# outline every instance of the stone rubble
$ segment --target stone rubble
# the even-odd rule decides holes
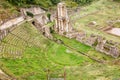
[[[58,34],[63,35],[71,39],[71,38],[75,38],[78,41],[85,44],[90,46],[94,48],[98,51],[99,51],[108,55],[110,55],[115,58],[117,58],[120,54],[120,49],[119,47],[120,45],[116,42],[106,40],[104,37],[92,34],[89,36],[84,32],[79,32],[73,29],[73,26],[72,28],[71,23],[69,17],[67,13],[67,9],[65,5],[65,3],[61,2],[63,3],[59,3],[57,7],[57,13],[53,15],[51,15],[51,19],[50,19],[53,23],[55,20],[55,24],[53,28],[55,32],[60,33]],[[18,18],[18,21],[14,20],[14,22],[12,23],[11,24],[13,25],[11,25],[9,24],[9,26],[7,25],[6,27],[6,23],[7,24],[11,22],[9,22],[5,23],[2,25],[0,25],[4,27],[0,27],[0,40],[2,40],[8,33],[14,29],[15,28],[10,26],[13,26],[14,26],[18,23],[22,21],[24,20],[22,19],[26,19],[30,17],[27,16],[27,12],[31,12],[34,16],[34,21],[32,22],[39,31],[47,37],[51,39],[53,38],[53,37],[50,32],[50,28],[47,24],[49,23],[49,20],[46,14],[45,15],[45,11],[38,7],[33,7],[31,8],[23,8],[21,9],[22,17],[20,17],[21,19]],[[13,23],[15,23],[14,25],[13,24]]]
[[[90,46],[94,48],[98,51],[99,51],[108,55],[110,55],[115,58],[117,58],[120,54],[120,50],[119,46],[120,46],[118,43],[111,41],[106,40],[104,37],[92,34],[90,36],[86,36],[88,35],[84,32],[79,32],[73,29],[71,25],[70,24],[70,20],[67,13],[67,9],[65,5],[65,3],[59,3],[57,7],[57,13],[55,17],[56,18],[51,18],[55,20],[51,20],[56,22],[55,23],[54,30],[60,34],[61,35],[63,35],[71,39],[72,38],[74,38],[78,41],[85,44]],[[95,21],[90,24],[94,25],[98,25],[97,24]]]

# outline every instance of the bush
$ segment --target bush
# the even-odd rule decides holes
[[[5,2],[1,2],[0,5],[4,6],[2,7],[6,9],[7,8],[11,7],[11,5],[9,3]]]
[[[120,0],[114,0],[112,1],[120,2]]]
[[[96,0],[72,0],[81,5],[88,4]]]
[[[71,1],[67,1],[65,2],[67,7],[71,8],[75,8],[79,5],[75,2]]]
[[[47,16],[50,21],[51,14],[49,13],[47,13]]]
[[[26,12],[28,16],[33,17],[34,15],[30,12]]]
[[[52,4],[56,5],[57,4],[61,1],[59,0],[51,0]]]

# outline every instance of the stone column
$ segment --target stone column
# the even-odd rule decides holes
[[[55,20],[55,31],[59,31],[57,30],[58,26],[58,23],[56,19]]]
[[[63,32],[64,28],[64,24],[62,19],[61,24],[61,29]]]
[[[67,22],[66,24],[66,32],[70,31],[69,30],[69,26],[68,28],[69,24]]]
[[[60,8],[61,14],[60,16],[62,19],[63,15],[63,10],[61,5]]]
[[[55,21],[55,27],[56,25],[55,29],[56,27],[60,33],[63,32],[61,33],[65,32],[69,32],[69,31],[71,28],[71,26],[69,26],[69,20],[66,7],[65,4],[66,3],[59,3],[57,6],[57,13]],[[57,20],[57,21],[56,22],[56,20]]]

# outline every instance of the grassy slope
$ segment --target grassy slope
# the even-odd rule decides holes
[[[54,34],[54,35],[57,39],[61,39],[62,41],[69,46],[70,46],[78,51],[81,51],[88,55],[93,57],[99,60],[101,60],[105,62],[105,64],[95,63],[97,62],[92,63],[91,61],[87,60],[85,60],[87,61],[79,66],[68,66],[66,67],[67,75],[67,79],[70,80],[75,80],[73,79],[78,80],[108,80],[119,79],[120,74],[120,70],[119,65],[116,65],[112,63],[116,60],[112,58],[111,57],[104,54],[96,51],[92,48],[88,47],[90,46],[85,46],[85,45],[80,43],[73,39],[69,39],[62,36],[61,36]],[[78,54],[80,54],[79,52]]]
[[[46,69],[50,69],[51,73],[52,74],[53,73],[57,74],[58,73],[63,73],[64,66],[66,68],[67,80],[108,80],[119,79],[120,73],[120,69],[119,65],[113,64],[115,60],[116,59],[114,59],[96,51],[88,46],[85,45],[78,42],[73,39],[70,40],[61,36],[56,35],[56,37],[62,39],[65,43],[79,51],[83,52],[92,56],[110,63],[111,64],[100,64],[92,61],[88,58],[78,53],[74,50],[66,47],[61,44],[57,44],[47,39],[39,33],[38,33],[36,29],[29,24],[28,23],[24,23],[26,24],[21,25],[15,29],[12,33],[16,34],[15,35],[9,34],[0,44],[2,46],[4,46],[4,52],[3,50],[0,54],[0,56],[4,56],[6,58],[0,58],[0,67],[6,71],[9,74],[13,76],[22,78],[21,80],[23,79],[28,80],[46,80],[46,76],[47,72],[45,72]],[[86,24],[89,22],[85,20],[90,20],[91,22],[91,17],[87,16],[84,20],[84,18],[78,19],[76,23],[74,24],[77,26],[75,26],[76,28],[80,30],[84,30],[90,34],[92,33],[93,32],[93,28],[85,27],[85,23]],[[84,8],[89,8],[88,11],[82,11],[83,14],[87,12],[90,13],[96,11],[96,5],[98,6],[99,3],[99,5],[100,7],[102,4],[98,2],[98,3],[97,3],[90,6]],[[99,32],[95,29],[96,34],[104,35],[106,37],[110,39],[115,39],[115,41],[119,41],[119,38],[113,37],[115,36],[107,35],[107,34],[100,31]],[[17,55],[15,54],[10,54],[10,51],[14,51],[12,52],[19,51],[17,52],[22,51],[22,55],[18,55],[16,56],[21,57],[21,59],[15,59],[13,58]],[[97,22],[101,23],[100,25],[104,24],[104,20],[102,24],[99,20],[100,17],[96,15],[96,17],[92,17],[92,20],[98,20]],[[57,76],[55,75],[51,75],[54,77]],[[77,27],[78,25],[80,25],[80,27]],[[107,4],[109,3],[105,3],[103,4]],[[80,23],[82,24],[78,24],[78,22]],[[17,37],[18,35],[19,37],[19,38]]]
[[[44,72],[44,69],[49,69],[54,71],[58,68],[63,69],[64,66],[76,66],[81,64],[85,62],[86,60],[89,61],[89,58],[85,57],[84,56],[79,54],[79,55],[74,51],[70,50],[64,46],[60,44],[57,44],[49,40],[44,37],[39,33],[35,29],[35,28],[30,25],[28,23],[21,25],[22,26],[16,28],[12,33],[16,35],[17,36],[12,36],[14,35],[10,34],[1,42],[2,46],[3,46],[7,47],[1,55],[5,56],[5,58],[1,58],[0,60],[2,65],[2,62],[4,66],[1,68],[7,68],[6,71],[8,71],[16,76],[23,76],[26,74],[27,75],[34,74],[36,75],[28,76],[24,76],[28,79],[31,80],[35,79],[39,79],[43,80],[46,79],[46,72]],[[21,59],[14,59],[15,54],[13,54],[11,55],[8,50],[8,48],[13,51],[19,51],[19,48],[23,52],[21,56],[22,56]],[[27,40],[29,42],[26,44],[23,40]],[[10,45],[10,44],[14,44],[15,46]],[[26,39],[30,39],[28,40]]]
[[[18,15],[19,14],[16,8],[17,7],[15,7],[6,1],[4,0],[0,0],[0,22],[1,20],[5,21],[3,20],[8,19],[12,16]]]
[[[98,29],[107,27],[112,24],[107,24],[107,21],[120,19],[120,7],[119,2],[115,2],[107,0],[100,0],[96,2],[95,2],[88,6],[81,7],[80,11],[79,11],[73,15],[71,15],[71,18],[74,23],[73,27],[74,26],[77,30],[82,30],[86,32],[87,32],[88,35],[93,33],[99,35],[101,35],[105,37],[110,40],[117,41],[115,42],[120,42],[120,38],[112,35],[110,35],[100,30],[96,30]],[[87,25],[92,21],[96,21],[98,25],[99,26],[88,27]]]
[[[39,33],[37,31],[31,24],[27,23],[25,23],[16,28],[12,33],[16,35],[9,34],[6,38],[5,37],[2,43],[1,41],[2,46],[3,46],[7,47],[3,49],[5,49],[4,52],[1,53],[1,57],[2,55],[6,58],[0,58],[0,62],[1,66],[0,67],[7,73],[13,76],[17,77],[21,80],[23,79],[28,80],[46,80],[46,74],[47,74],[46,70],[49,69],[50,69],[51,73],[51,76],[56,77],[63,73],[65,67],[67,76],[67,80],[81,80],[79,79],[86,80],[91,79],[93,80],[99,78],[105,78],[109,80],[111,80],[114,78],[118,78],[120,70],[120,68],[116,65],[111,65],[107,64],[105,65],[97,63],[82,55],[76,52],[77,51],[66,47],[61,44],[58,44],[49,40],[43,36]],[[88,46],[85,45],[78,42],[74,40],[70,40],[61,36],[56,35],[56,37],[61,39],[70,46],[73,47],[78,50],[87,54],[92,54],[94,50]],[[8,48],[14,52],[15,51],[23,50],[22,51],[23,53],[19,57],[21,56],[21,58],[15,59],[16,54],[10,54],[8,50]],[[94,55],[101,55],[101,57],[105,57],[106,61],[110,61],[115,59],[113,59],[108,57],[102,54],[100,54],[97,52],[95,52]],[[16,46],[14,46],[10,44],[14,44]],[[24,41],[27,40],[27,43]],[[97,72],[101,71],[100,72],[100,73]]]

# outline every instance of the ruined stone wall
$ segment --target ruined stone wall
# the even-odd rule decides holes
[[[21,16],[10,20],[6,22],[0,26],[0,30],[4,30],[18,24],[19,23],[23,21],[24,21],[24,20],[23,16]]]
[[[34,16],[37,15],[45,13],[45,11],[39,7],[32,7],[28,8],[22,8],[20,9],[21,13],[23,16],[27,16],[27,12],[29,12],[33,14]]]
[[[67,9],[65,5],[65,3],[59,3],[57,6],[57,11],[55,21],[55,25],[54,30],[57,32],[59,32],[59,34],[63,34],[69,32],[73,31],[72,30],[72,27],[70,25],[70,21],[67,13]]]
[[[50,32],[50,27],[45,24],[44,25],[39,22],[38,20],[34,20],[33,23],[33,24],[42,34],[48,38],[52,39],[53,37]]]
[[[40,31],[43,32],[41,31],[45,32],[46,37],[47,36],[52,36],[49,34],[50,30],[49,31],[47,26],[45,26],[49,21],[50,20],[46,17],[48,16],[46,15],[44,10],[43,10],[39,7],[32,7],[30,8],[21,8],[21,16],[17,17],[6,22],[1,25],[0,26],[0,40],[2,40],[8,33],[8,32],[13,30],[15,26],[19,25],[21,23],[22,25],[23,22],[32,20],[32,18],[28,18],[27,13],[27,12],[31,12],[34,16],[33,19],[34,19],[38,22],[36,23],[40,25],[38,26],[36,26],[38,30],[39,29]],[[38,28],[44,28],[42,29],[41,29]]]
[[[5,30],[0,31],[0,42],[9,32],[9,30],[7,29]]]
[[[104,37],[96,35],[91,34],[90,36],[86,36],[86,33],[82,32],[78,32],[77,34],[74,34],[74,37],[72,37],[73,38],[77,38],[75,39],[80,42],[90,46],[94,48],[98,51],[99,51],[108,55],[110,55],[115,58],[119,57],[120,53],[120,44],[111,40],[106,40]],[[67,36],[65,37],[71,38],[71,34],[69,34],[70,36]]]
[[[47,24],[49,21],[49,20],[44,10],[43,10],[39,7],[32,7],[30,8],[22,8],[21,11],[22,15],[26,18],[28,18],[27,13],[28,12],[32,13],[34,15],[33,18],[34,18],[33,25],[42,33],[47,37],[50,38],[52,38],[52,35],[50,33],[49,25],[48,27]]]
[[[2,40],[9,32],[10,31],[14,28],[16,28],[14,27],[20,23],[20,22],[24,21],[24,19],[21,15],[20,17],[15,18],[4,23],[0,26],[0,40]]]
[[[115,58],[117,58],[120,54],[120,47],[119,49],[120,45],[118,43],[111,41],[105,39],[104,37],[92,34],[90,36],[86,36],[88,35],[84,32],[79,32],[73,29],[71,25],[70,27],[70,21],[67,13],[67,9],[65,5],[65,3],[59,3],[57,6],[57,11],[56,16],[53,15],[51,19],[53,21],[55,20],[55,25],[54,30],[60,34],[61,36],[61,34],[71,39],[72,38],[74,38],[78,41],[85,44],[90,46],[94,48],[98,51],[99,51],[108,55],[110,55]],[[54,18],[55,16],[55,19]]]
[[[9,15],[8,13],[4,12],[2,13],[0,13],[0,25],[1,25],[10,20],[18,17],[22,15],[20,14],[11,14]],[[8,15],[7,16],[7,14],[8,14]]]
[[[43,26],[49,22],[49,20],[47,16],[48,15],[43,14],[39,14],[41,15],[34,16],[34,19],[38,21],[41,25],[42,26]]]

